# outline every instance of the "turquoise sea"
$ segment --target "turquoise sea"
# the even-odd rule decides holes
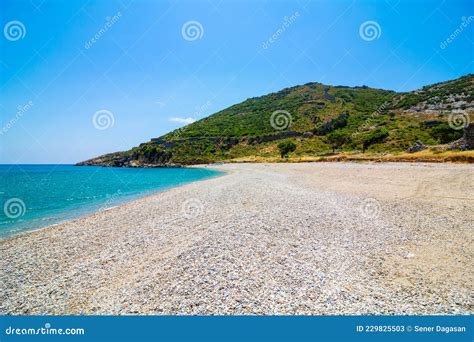
[[[0,239],[29,230],[35,229],[53,224],[99,210],[115,206],[126,201],[187,183],[221,175],[219,171],[197,168],[157,168],[149,169],[127,168],[112,168],[89,166],[78,167],[71,165],[0,165]]]

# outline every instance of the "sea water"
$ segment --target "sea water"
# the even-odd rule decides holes
[[[142,196],[192,182],[220,175],[222,172],[201,168],[114,168],[89,166],[57,165],[0,165],[0,239],[30,230],[48,226],[66,220],[75,218],[99,210],[103,210]]]

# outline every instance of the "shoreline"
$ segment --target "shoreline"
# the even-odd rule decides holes
[[[345,163],[280,163],[276,164],[226,164],[205,166],[227,174],[190,183],[132,201],[111,209],[1,241],[0,279],[5,286],[0,298],[0,314],[114,314],[177,315],[254,314],[258,315],[411,314],[473,314],[470,298],[474,284],[470,265],[472,246],[471,211],[474,168],[467,164]]]
[[[388,161],[384,162],[375,160],[356,160],[347,159],[343,160],[335,160],[295,161],[284,161],[273,163],[246,161],[216,163],[210,164],[199,164],[184,166],[182,167],[193,168],[208,168],[217,170],[223,173],[223,174],[210,177],[175,186],[154,191],[143,195],[137,194],[135,198],[126,199],[109,208],[95,210],[93,209],[77,216],[65,219],[52,224],[22,231],[4,237],[0,236],[0,242],[7,240],[14,239],[18,237],[45,229],[53,228],[60,225],[65,224],[105,211],[112,209],[119,208],[131,202],[137,201],[169,190],[189,184],[200,182],[217,177],[222,177],[233,172],[230,170],[219,170],[219,166],[241,164],[290,164],[313,163],[349,163],[364,164],[393,163],[402,163],[422,165],[425,164],[429,165],[432,163],[440,164],[468,165],[471,163],[453,162],[425,161]],[[64,164],[56,164],[59,165],[68,165],[82,167],[87,167],[91,166],[96,167],[106,167],[108,166],[86,165]],[[57,165],[55,164],[47,164],[50,165]],[[133,169],[135,167],[129,167]]]
[[[6,235],[5,237],[0,236],[0,243],[3,241],[17,238],[27,234],[34,233],[45,229],[49,229],[64,224],[71,223],[75,221],[104,211],[108,211],[113,209],[118,208],[131,202],[140,200],[160,193],[165,192],[171,189],[194,183],[203,181],[214,178],[219,177],[225,176],[226,172],[221,173],[223,174],[218,174],[202,179],[190,182],[185,183],[177,186],[173,186],[167,187],[157,190],[152,190],[142,194],[129,195],[129,198],[123,198],[117,201],[117,203],[112,205],[111,207],[103,208],[100,205],[99,209],[93,209],[92,207],[88,209],[84,208],[80,208],[85,212],[83,214],[73,215],[74,217],[64,219],[51,224],[31,229],[26,229],[13,234]],[[195,168],[204,168],[204,164],[203,166]],[[82,167],[88,167],[86,166],[81,166]],[[76,212],[78,209],[76,207]]]

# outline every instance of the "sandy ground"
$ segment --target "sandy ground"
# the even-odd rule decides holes
[[[211,166],[229,172],[225,176],[190,184],[59,225],[0,242],[0,314],[307,314],[316,315],[339,314],[473,314],[473,279],[474,165],[408,164],[303,163],[299,164],[235,164]]]

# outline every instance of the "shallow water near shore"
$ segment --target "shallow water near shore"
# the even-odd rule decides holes
[[[219,171],[200,168],[156,168],[150,169],[128,168],[110,168],[90,166],[78,167],[71,165],[0,165],[0,198],[2,207],[0,213],[0,240],[26,231],[44,227],[100,210],[104,210],[125,202],[153,193],[188,183],[220,175]]]

